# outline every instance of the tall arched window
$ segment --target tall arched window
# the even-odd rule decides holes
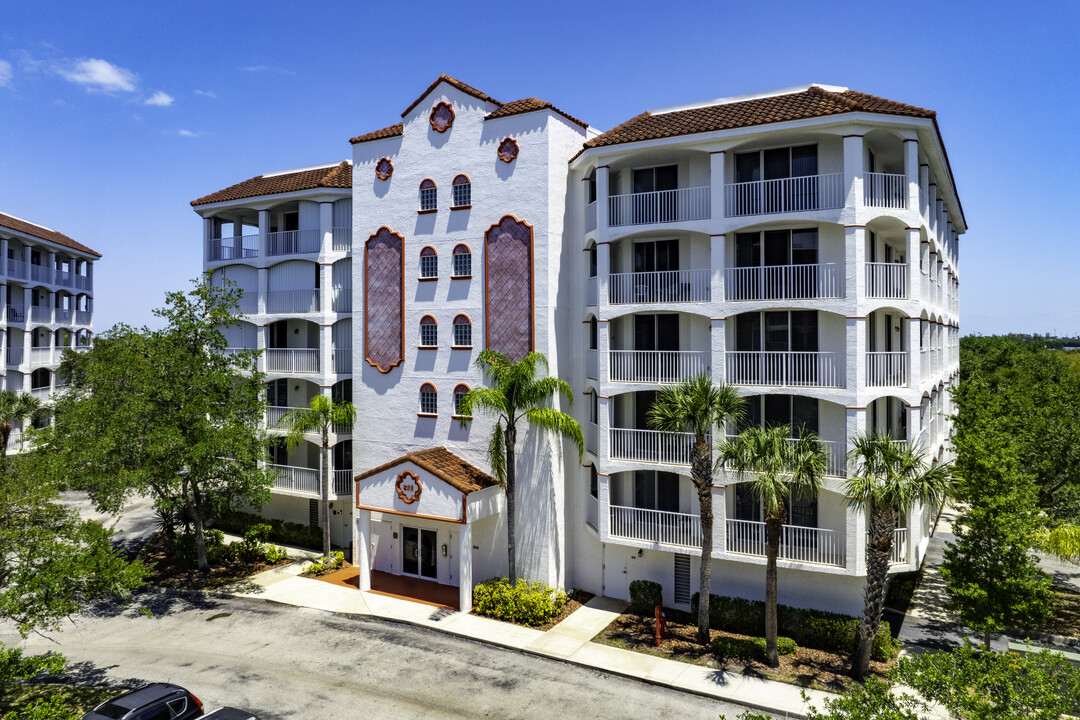
[[[471,277],[471,250],[466,244],[458,244],[453,251],[453,273],[452,277]]]
[[[454,390],[454,415],[458,417],[467,417],[462,411],[461,406],[463,399],[470,389],[468,385],[464,384],[458,384]]]
[[[437,346],[437,322],[433,316],[425,315],[420,321],[420,347],[433,347]]]
[[[466,315],[462,314],[455,317],[453,330],[454,334],[454,347],[471,347],[472,343],[472,332],[471,319]]]
[[[422,181],[419,188],[419,212],[431,212],[437,210],[437,188],[436,183],[429,178]]]
[[[438,278],[438,261],[436,249],[430,246],[425,246],[420,253],[420,273],[419,278],[422,280]]]
[[[471,182],[469,176],[462,174],[458,174],[453,181],[453,208],[463,208],[471,206]]]
[[[437,389],[432,383],[424,383],[420,389],[420,406],[419,413],[422,415],[437,415]]]

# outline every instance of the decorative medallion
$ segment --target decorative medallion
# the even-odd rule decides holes
[[[399,474],[395,484],[398,497],[406,504],[412,504],[418,501],[422,491],[422,487],[415,473],[407,470]]]
[[[443,133],[450,129],[456,116],[451,104],[445,101],[442,101],[435,105],[430,114],[429,121],[433,129],[439,133]]]
[[[498,150],[498,157],[504,162],[509,163],[517,157],[519,150],[518,143],[513,138],[507,137],[500,143]]]
[[[394,169],[392,161],[387,157],[383,157],[378,162],[375,169],[376,175],[379,179],[384,181],[390,178]]]

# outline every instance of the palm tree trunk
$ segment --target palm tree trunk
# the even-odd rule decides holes
[[[188,510],[192,516],[196,541],[197,563],[198,570],[206,572],[209,568],[201,507],[201,502],[197,490],[193,487],[190,492],[185,486],[185,500]]]
[[[711,459],[708,444],[703,438],[695,438],[692,462],[692,479],[698,494],[700,521],[702,536],[702,550],[700,563],[698,613],[697,622],[697,638],[699,643],[707,646],[710,641],[711,560],[714,517],[712,504],[711,471]]]
[[[778,633],[777,610],[777,561],[782,531],[782,519],[768,516],[765,521],[765,527],[767,550],[765,627],[766,649],[766,664],[770,667],[778,667],[779,659],[777,641]]]
[[[879,627],[883,610],[888,578],[888,565],[892,550],[895,522],[895,513],[892,508],[875,508],[870,511],[869,524],[869,540],[866,551],[867,573],[866,585],[864,591],[864,613],[858,625],[858,645],[852,668],[852,676],[858,680],[862,680],[868,675],[873,643]]]
[[[321,457],[321,496],[323,527],[323,553],[325,558],[328,562],[331,556],[329,500],[329,476],[328,427],[325,423],[322,428],[322,443],[320,451]]]
[[[9,438],[13,428],[12,424],[8,423],[0,424],[0,459],[6,458],[6,454]]]
[[[516,464],[515,459],[516,427],[508,420],[504,435],[506,450],[506,481],[507,521],[508,563],[508,576],[511,586],[516,586],[517,581],[515,533],[515,484]]]

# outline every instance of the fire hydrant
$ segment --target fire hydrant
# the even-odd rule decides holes
[[[659,605],[655,607],[655,646],[659,649],[666,627],[666,616],[662,609]]]

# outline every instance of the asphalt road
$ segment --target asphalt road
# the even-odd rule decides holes
[[[48,636],[31,636],[22,645],[32,652],[59,651],[68,657],[72,677],[80,682],[130,684],[146,681],[172,681],[187,687],[203,700],[207,708],[230,704],[256,713],[265,720],[288,718],[553,718],[716,718],[722,713],[733,719],[745,708],[533,656],[496,648],[417,627],[229,597],[218,598],[151,592],[142,594],[126,609],[104,606],[82,613]],[[0,637],[7,644],[18,640],[9,634]]]

